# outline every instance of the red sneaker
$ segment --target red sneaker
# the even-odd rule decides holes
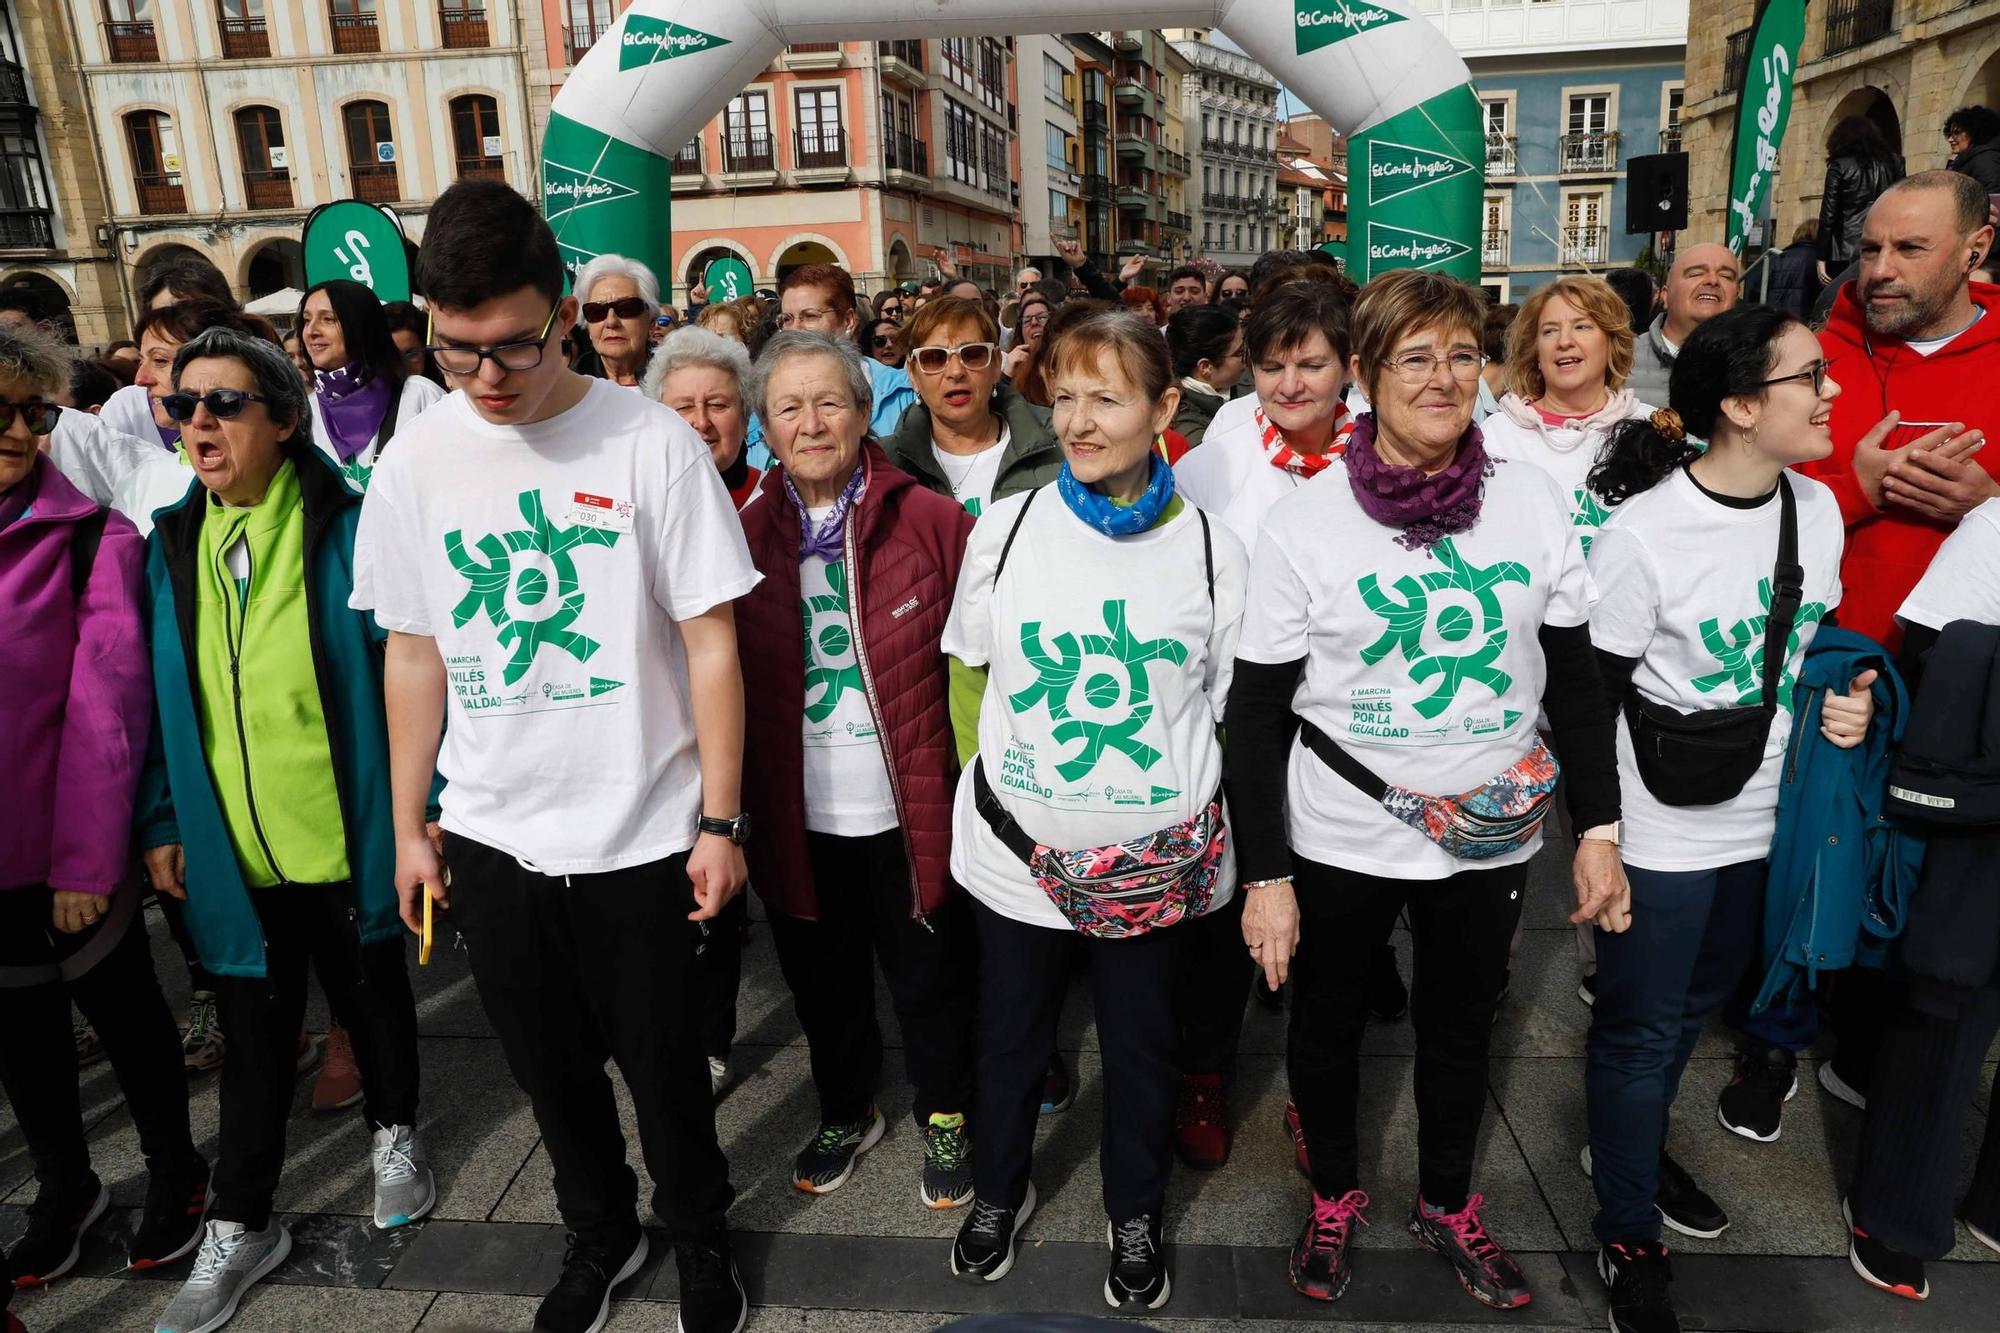
[[[1190,1074],[1182,1077],[1175,1126],[1175,1146],[1180,1157],[1191,1169],[1214,1170],[1226,1164],[1232,1144],[1227,1095],[1221,1076],[1214,1074]]]
[[[1295,1100],[1288,1100],[1284,1114],[1284,1126],[1294,1145],[1296,1166],[1300,1173],[1310,1179],[1311,1175],[1310,1159]]]

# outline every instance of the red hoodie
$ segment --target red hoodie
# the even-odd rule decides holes
[[[1841,289],[1820,339],[1829,374],[1842,388],[1832,408],[1833,454],[1800,470],[1826,483],[1837,497],[1847,529],[1842,571],[1843,599],[1838,614],[1840,624],[1894,648],[1900,637],[1893,618],[1952,529],[1900,509],[1877,510],[1864,493],[1851,463],[1855,444],[1893,408],[1907,421],[1962,422],[1992,438],[2000,431],[2000,287],[1974,282],[1970,289],[1973,302],[1985,312],[1970,328],[1927,358],[1900,340],[1866,333],[1852,282]],[[2000,479],[2000,450],[1983,450],[1973,457],[1990,474]],[[1898,447],[1926,431],[1913,430],[1892,433],[1888,447]]]

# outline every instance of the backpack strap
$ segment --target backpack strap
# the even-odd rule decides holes
[[[389,443],[396,431],[404,382],[399,382],[390,396],[385,414],[377,433],[376,456],[378,462],[382,451]]]
[[[1802,601],[1804,572],[1798,562],[1796,504],[1788,474],[1780,473],[1779,494],[1781,507],[1779,543],[1772,578],[1772,602],[1767,616],[1762,672],[1763,710],[1774,714],[1778,706],[1778,690],[1794,624]]]
[[[1197,506],[1195,510],[1200,520],[1204,547],[1204,562],[1208,596],[1212,609],[1215,601],[1215,577],[1212,548],[1212,537],[1209,516]]]
[[[1011,527],[1005,540],[994,573],[994,581],[996,585],[999,577],[1005,566],[1012,546],[1025,519],[1027,512],[1043,487],[1036,487],[1029,492]]]
[[[100,506],[73,525],[70,532],[69,549],[69,579],[73,602],[80,603],[87,587],[109,513],[107,507]]]

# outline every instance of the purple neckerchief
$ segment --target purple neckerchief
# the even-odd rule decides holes
[[[359,363],[354,363],[331,372],[315,371],[316,391],[320,404],[322,421],[340,459],[346,462],[365,449],[379,430],[386,416],[392,386],[378,375],[360,383],[357,374]]]
[[[1384,525],[1403,529],[1396,541],[1408,550],[1430,549],[1446,536],[1469,529],[1479,518],[1484,478],[1493,474],[1493,463],[1484,450],[1480,429],[1469,424],[1450,465],[1435,474],[1382,461],[1375,448],[1376,422],[1372,412],[1359,414],[1344,454],[1350,486],[1358,504],[1370,518]]]
[[[167,425],[160,425],[156,420],[154,424],[163,447],[170,451],[177,450],[183,424],[170,421]]]
[[[859,460],[856,465],[852,476],[835,502],[831,512],[816,532],[805,505],[787,472],[782,479],[787,494],[798,510],[801,533],[799,560],[815,556],[831,564],[844,559],[844,531],[850,509],[863,493],[866,482],[866,460]]]

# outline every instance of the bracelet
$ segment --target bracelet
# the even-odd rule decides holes
[[[1283,885],[1288,887],[1293,884],[1293,876],[1287,875],[1281,877],[1245,882],[1240,886],[1246,891]]]

